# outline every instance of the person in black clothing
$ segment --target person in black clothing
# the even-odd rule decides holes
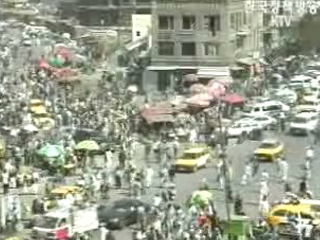
[[[105,240],[116,240],[112,232],[111,231],[107,231],[109,232],[106,234],[106,236]]]
[[[234,211],[236,215],[245,215],[243,211],[243,202],[241,196],[238,194],[237,194],[234,201]]]

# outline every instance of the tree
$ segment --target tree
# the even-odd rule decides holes
[[[320,13],[314,14],[316,15],[307,14],[302,18],[295,28],[295,37],[297,41],[301,46],[301,50],[305,52],[309,52],[311,50],[315,49],[315,48],[320,50],[320,30],[319,32],[320,26]]]

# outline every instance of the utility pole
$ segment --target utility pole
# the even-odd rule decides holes
[[[226,151],[226,133],[224,128],[223,130],[222,121],[222,108],[221,99],[219,99],[218,106],[218,114],[219,136],[222,153],[223,169],[224,181],[225,181],[224,185],[225,199],[226,206],[227,220],[229,224],[231,219],[231,214],[229,202],[230,201],[229,197],[231,197],[229,195],[231,191],[230,178],[228,168],[227,158]]]

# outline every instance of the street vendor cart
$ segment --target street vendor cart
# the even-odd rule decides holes
[[[252,228],[250,220],[250,218],[246,216],[231,216],[231,217],[230,221],[226,221],[224,225],[224,234],[223,239],[226,240],[231,240],[229,239],[236,240],[247,240],[251,239],[250,237],[252,234]]]

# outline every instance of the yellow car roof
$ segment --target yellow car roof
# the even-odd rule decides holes
[[[46,108],[43,106],[37,108],[35,108],[34,111],[35,114],[46,114],[47,112]]]
[[[281,205],[277,205],[272,208],[270,212],[274,212],[280,210],[284,210],[296,213],[302,211],[310,211],[310,207],[311,206],[307,205],[302,204],[304,205],[298,204],[297,205],[291,204],[279,204]]]
[[[32,99],[30,102],[31,105],[39,104],[43,104],[44,102],[40,99]]]
[[[56,194],[66,194],[66,193],[79,191],[82,189],[76,186],[62,186],[60,187],[59,187],[51,191],[51,193]]]
[[[206,150],[208,148],[204,147],[195,147],[197,148],[192,148],[185,151],[183,152],[186,153],[200,153]]]

